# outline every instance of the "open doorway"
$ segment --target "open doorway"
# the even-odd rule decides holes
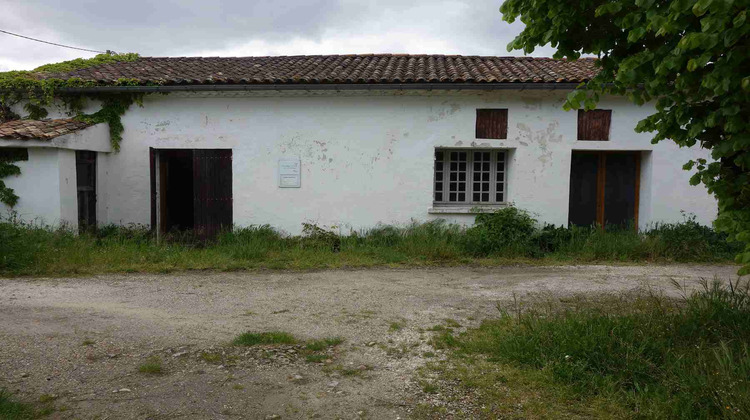
[[[197,237],[207,239],[213,237],[223,229],[230,229],[232,225],[233,200],[232,195],[232,151],[228,149],[150,149],[152,202],[151,207],[152,228],[160,234],[177,231],[193,231]]]
[[[193,168],[193,159],[192,150],[163,150],[159,152],[160,187],[161,205],[160,217],[161,232],[185,231],[194,229],[194,217],[193,194],[194,185]]]

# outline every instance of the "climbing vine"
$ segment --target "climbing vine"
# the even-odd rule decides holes
[[[113,149],[118,152],[124,129],[121,118],[133,103],[142,105],[143,93],[70,93],[66,89],[97,86],[97,82],[85,81],[79,78],[62,78],[64,73],[76,70],[109,63],[138,60],[139,55],[134,53],[125,54],[100,54],[90,59],[77,59],[64,62],[44,65],[30,71],[18,71],[0,72],[0,123],[21,118],[13,112],[11,107],[22,101],[26,102],[23,109],[28,114],[22,118],[31,119],[45,119],[48,115],[47,107],[53,104],[54,99],[61,99],[69,115],[79,120],[94,124],[107,123],[109,127],[110,139]],[[14,190],[6,186],[2,179],[8,176],[21,174],[19,167],[7,159],[0,161],[0,202],[13,207],[19,199]],[[83,112],[88,100],[98,101],[101,105],[98,111],[88,114]],[[106,85],[124,86],[140,84],[135,79],[119,79],[113,84]]]
[[[12,188],[7,187],[2,179],[9,176],[16,175],[20,175],[20,168],[14,164],[14,160],[5,159],[0,156],[0,202],[1,202],[11,207],[15,206],[19,198],[18,196]]]

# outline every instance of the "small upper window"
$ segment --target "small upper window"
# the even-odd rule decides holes
[[[28,161],[28,148],[0,148],[0,161],[10,162],[17,161]]]
[[[476,118],[476,138],[485,139],[507,139],[508,109],[477,109]]]
[[[582,110],[578,110],[578,140],[607,141],[609,140],[609,136],[611,121],[611,110],[597,110],[586,111]]]

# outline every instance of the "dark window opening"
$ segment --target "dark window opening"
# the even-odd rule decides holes
[[[487,139],[507,139],[508,109],[476,109],[476,138]]]
[[[10,162],[21,161],[28,161],[28,149],[24,148],[0,148],[0,161]]]
[[[597,141],[608,141],[609,137],[611,122],[611,110],[589,110],[591,111],[578,110],[578,140]]]
[[[96,164],[97,153],[90,151],[76,151],[76,175],[79,228],[81,231],[96,227]]]

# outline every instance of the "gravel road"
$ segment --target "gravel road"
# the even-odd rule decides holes
[[[497,315],[496,303],[529,294],[563,297],[567,295],[617,293],[650,286],[673,294],[672,279],[693,287],[700,278],[735,279],[736,266],[591,266],[345,270],[310,272],[234,273],[190,273],[159,275],[114,275],[65,279],[0,279],[0,385],[25,401],[49,400],[56,410],[50,418],[387,418],[406,418],[419,396],[419,387],[414,383],[415,369],[424,364],[430,333],[423,331],[450,318],[467,327]],[[304,346],[238,347],[228,345],[235,336],[246,331],[274,331],[287,331],[302,340],[341,337],[344,343],[324,351],[327,361],[306,361]],[[164,373],[155,376],[138,372],[138,366],[155,356],[162,361]]]

